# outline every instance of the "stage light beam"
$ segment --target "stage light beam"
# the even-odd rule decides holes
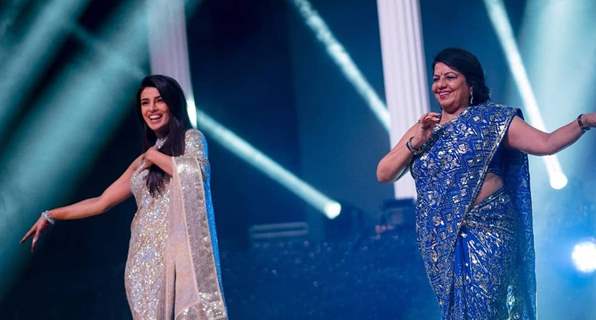
[[[545,127],[536,98],[531,85],[519,50],[514,35],[505,7],[502,0],[484,0],[491,22],[495,30],[504,51],[510,70],[516,83],[522,99],[528,116],[528,120],[531,125],[542,131],[547,131]],[[567,185],[568,180],[562,169],[557,156],[552,155],[542,157],[548,174],[551,187],[558,190],[563,188]]]
[[[0,201],[3,207],[1,212],[6,223],[0,223],[0,243],[8,244],[0,248],[0,269],[5,276],[0,279],[0,300],[14,278],[12,274],[21,270],[20,265],[30,256],[25,246],[18,246],[19,239],[35,220],[42,209],[56,205],[57,199],[62,199],[79,174],[92,160],[117,124],[127,113],[127,102],[139,81],[129,67],[123,71],[121,61],[116,61],[91,48],[77,55],[39,94],[37,101],[40,105],[32,109],[12,135],[9,144],[5,146],[0,161],[3,178],[0,182]],[[123,4],[102,30],[107,43],[116,48],[125,56],[135,60],[139,65],[143,65],[145,57],[145,12],[139,6],[141,2],[137,0]]]
[[[197,120],[201,128],[212,138],[231,152],[262,172],[269,177],[276,181],[301,198],[306,202],[324,214],[327,218],[332,219],[336,218],[341,212],[341,205],[336,201],[331,199],[300,179],[231,131],[220,124],[204,112],[195,109]],[[189,106],[195,106],[194,101],[188,101]]]
[[[64,29],[64,22],[75,21],[86,7],[89,0],[55,0],[44,2],[39,9],[39,13],[30,25],[26,26],[18,44],[6,44],[9,48],[0,48],[0,50],[7,50],[6,59],[0,66],[2,77],[0,77],[0,100],[3,104],[0,110],[0,136],[4,135],[4,130],[9,127],[6,123],[10,122],[16,114],[15,109],[26,98],[38,79],[49,66],[48,61],[52,61],[69,34]]]
[[[390,115],[385,103],[381,100],[376,92],[366,79],[343,46],[336,38],[322,18],[307,0],[291,0],[309,28],[313,31],[317,39],[326,49],[329,55],[341,70],[347,79],[366,102],[371,110],[387,131],[390,131]]]

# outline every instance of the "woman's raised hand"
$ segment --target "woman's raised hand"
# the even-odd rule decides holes
[[[423,144],[427,142],[432,135],[432,130],[440,121],[441,116],[440,113],[433,112],[429,112],[424,115],[419,119],[415,129],[415,133],[410,142],[414,148],[420,148]]]
[[[40,236],[48,227],[49,223],[44,217],[40,217],[35,223],[28,231],[21,240],[20,242],[21,244],[25,242],[30,238],[32,238],[31,251],[32,252],[34,252],[36,246]]]
[[[153,165],[153,163],[146,157],[147,153],[147,152],[140,154],[132,163],[133,171],[141,171],[147,169]]]

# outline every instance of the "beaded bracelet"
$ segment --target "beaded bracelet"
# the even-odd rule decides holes
[[[46,210],[41,213],[41,217],[42,217],[51,224],[55,224],[55,219],[49,216],[49,212],[50,211]]]
[[[416,148],[412,145],[411,140],[413,139],[413,135],[412,137],[410,137],[406,143],[406,146],[411,153],[415,156],[421,153],[422,152],[421,148]]]

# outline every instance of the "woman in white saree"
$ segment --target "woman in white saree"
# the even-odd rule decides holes
[[[199,130],[192,129],[186,114],[186,99],[178,83],[172,78],[161,75],[152,75],[143,79],[137,95],[137,111],[143,123],[145,132],[144,153],[137,158],[122,175],[99,196],[67,206],[43,212],[41,216],[26,234],[21,243],[32,237],[32,251],[41,233],[55,220],[78,219],[100,214],[133,195],[138,208],[131,225],[131,236],[125,274],[126,292],[133,319],[228,319],[223,294],[214,218],[209,184],[210,174],[206,142]]]

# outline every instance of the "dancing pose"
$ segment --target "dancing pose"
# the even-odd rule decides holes
[[[32,251],[41,233],[55,220],[79,219],[101,214],[133,195],[138,208],[131,225],[131,236],[125,274],[125,288],[133,319],[228,319],[222,291],[218,252],[209,182],[210,176],[206,141],[198,130],[192,129],[186,113],[186,99],[178,83],[168,76],[153,75],[143,79],[137,95],[137,110],[145,131],[144,151],[118,179],[99,196],[56,209],[45,211],[22,239],[21,243],[32,237]]]
[[[416,217],[417,239],[430,283],[438,299],[443,319],[513,319],[534,320],[536,316],[535,307],[535,282],[532,220],[529,177],[527,155],[551,155],[572,144],[592,127],[596,126],[596,113],[582,114],[568,124],[550,133],[540,131],[527,124],[522,118],[520,110],[496,104],[489,100],[489,91],[485,84],[482,67],[474,55],[462,49],[449,48],[440,52],[433,61],[433,74],[432,91],[442,109],[441,113],[427,113],[405,133],[399,142],[378,164],[377,175],[379,182],[390,182],[400,177],[406,169],[410,168],[417,190]]]

